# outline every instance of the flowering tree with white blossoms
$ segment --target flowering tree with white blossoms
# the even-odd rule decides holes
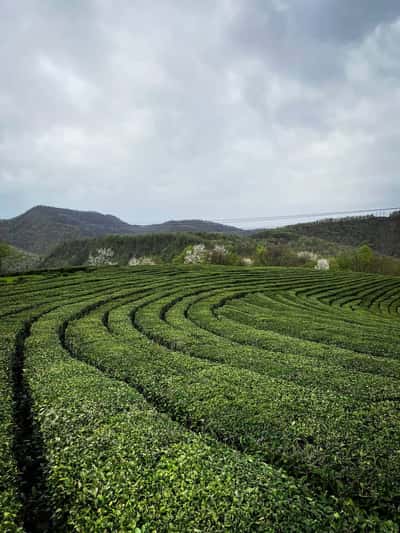
[[[184,264],[194,264],[203,263],[207,261],[208,256],[208,252],[204,244],[197,244],[186,250],[184,257]]]
[[[91,252],[89,255],[88,264],[92,266],[111,265],[115,265],[118,263],[111,261],[114,256],[114,251],[110,248],[100,248],[96,250],[95,256]]]
[[[328,259],[322,258],[318,260],[316,265],[315,268],[317,270],[329,270],[330,266]]]

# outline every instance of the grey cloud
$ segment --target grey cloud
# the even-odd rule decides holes
[[[0,5],[0,216],[12,216],[36,203],[112,212],[131,222],[156,222],[167,218],[245,216],[315,209],[338,209],[371,205],[400,194],[396,181],[400,163],[395,153],[399,130],[395,119],[400,107],[398,92],[400,31],[398,2],[279,0],[273,2],[236,0],[172,2],[121,1],[117,3],[95,0],[53,2],[49,0],[4,1]],[[356,192],[363,183],[362,196]]]
[[[272,2],[257,0],[249,2],[242,0],[230,25],[231,40],[238,45],[238,52],[246,52],[254,55],[271,66],[274,71],[281,71],[290,76],[301,78],[303,82],[320,84],[325,81],[330,81],[344,76],[344,65],[349,47],[356,45],[379,26],[395,21],[400,15],[400,7],[397,0],[384,0],[377,2],[373,0],[305,0],[283,0]]]
[[[315,35],[319,40],[332,40],[339,44],[358,41],[374,30],[379,25],[392,22],[398,18],[400,10],[398,0],[353,0],[349,1],[343,0],[299,0],[296,11],[305,23],[305,28]]]

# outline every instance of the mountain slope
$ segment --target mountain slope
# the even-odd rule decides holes
[[[250,263],[265,264],[261,256],[263,248],[269,250],[274,257],[269,257],[270,264],[297,266],[306,262],[299,258],[299,251],[304,257],[317,256],[335,256],[348,248],[316,238],[299,236],[294,233],[282,232],[273,229],[273,234],[269,234],[265,237],[254,238],[254,236],[198,232],[152,233],[137,235],[111,235],[70,241],[56,247],[51,252],[41,263],[41,267],[48,268],[68,267],[91,264],[90,256],[94,257],[109,253],[106,263],[112,263],[122,265],[132,264],[133,257],[139,260],[146,258],[166,263],[174,261],[183,262],[183,254],[187,248],[196,245],[204,246],[207,250],[224,249],[231,254],[228,263],[217,257],[218,253],[214,254],[213,261],[225,264],[245,264],[250,259]]]
[[[355,217],[340,219],[330,219],[314,222],[298,224],[276,229],[248,232],[234,227],[201,220],[168,221],[162,224],[144,225],[131,225],[112,215],[42,206],[38,206],[17,217],[7,220],[0,220],[0,240],[27,251],[37,254],[46,255],[57,246],[68,241],[102,237],[108,235],[131,235],[160,233],[201,232],[248,236],[252,233],[254,239],[263,239],[270,244],[287,245],[296,249],[311,249],[322,250],[322,253],[335,254],[334,250],[328,249],[332,244],[356,247],[366,242],[377,252],[381,254],[400,257],[400,213],[394,213],[389,217]]]
[[[164,233],[159,234],[121,235],[111,235],[94,238],[75,240],[69,241],[62,245],[56,246],[43,261],[41,266],[45,268],[54,268],[87,265],[90,255],[95,256],[99,250],[112,250],[112,256],[110,262],[126,266],[132,257],[157,257],[162,261],[168,263],[188,246],[203,243],[213,242],[220,237],[222,242],[231,241],[227,236],[208,233],[201,234],[189,233]]]
[[[373,216],[345,218],[341,219],[328,219],[315,222],[298,224],[285,227],[284,229],[302,236],[315,237],[332,242],[355,247],[365,243],[369,245],[372,249],[381,254],[400,257],[400,212],[395,212],[388,217],[377,217]]]
[[[243,233],[238,228],[201,220],[169,221],[162,224],[148,225],[131,225],[114,216],[93,212],[89,212],[43,206],[37,206],[20,215],[8,220],[0,220],[0,241],[4,241],[17,247],[38,254],[46,254],[57,245],[71,240],[116,234],[125,235],[131,234],[192,231],[198,232]]]
[[[38,255],[16,248],[8,244],[0,242],[0,274],[11,272],[22,272],[36,268],[39,264],[41,259]]]

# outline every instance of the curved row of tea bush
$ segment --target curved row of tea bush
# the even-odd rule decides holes
[[[395,401],[382,401],[357,406],[345,396],[315,387],[307,387],[227,364],[218,364],[165,349],[142,334],[154,324],[154,315],[168,305],[168,299],[175,300],[181,296],[161,291],[108,312],[108,330],[104,326],[104,309],[99,309],[70,324],[67,329],[67,341],[74,354],[138,388],[159,408],[193,429],[204,431],[243,450],[260,455],[263,459],[284,467],[298,477],[307,476],[312,486],[338,494],[344,493],[371,508],[390,513],[397,512],[394,496],[400,479],[392,474],[399,471],[399,456],[391,453],[393,440],[398,438],[398,413]],[[397,382],[386,379],[391,395],[398,393]],[[379,379],[370,375],[370,387],[373,391]],[[129,322],[133,311],[136,330]],[[157,307],[160,299],[163,305]],[[156,331],[153,338],[158,339]]]
[[[109,268],[37,278],[0,288],[2,300],[0,331],[5,334],[2,341],[0,447],[1,486],[10,488],[4,503],[5,517],[18,532],[28,509],[16,469],[25,467],[13,455],[16,428],[12,397],[22,393],[9,371],[15,361],[17,346],[22,355],[24,382],[31,399],[31,414],[40,434],[45,482],[38,499],[45,503],[50,527],[62,531],[398,531],[400,474],[399,367],[394,336],[398,334],[399,282],[390,278],[275,268],[151,267],[132,269]],[[287,317],[296,323],[289,329]],[[346,343],[338,331],[346,331]],[[379,350],[372,347],[381,338]]]
[[[15,348],[15,339],[17,332],[14,324],[9,322],[5,324],[4,320],[0,325],[0,531],[20,531],[20,527],[21,503],[18,496],[18,475],[16,462],[13,453],[13,416],[12,393],[11,375],[12,371],[11,366],[11,358]]]
[[[356,530],[368,524],[390,530],[394,527],[361,514],[350,502],[339,504],[332,498],[314,496],[305,485],[292,479],[283,472],[204,436],[193,434],[152,408],[139,393],[124,383],[106,377],[99,371],[70,357],[60,344],[59,327],[72,316],[81,316],[83,307],[96,313],[104,299],[84,305],[85,301],[62,307],[44,316],[33,325],[32,334],[26,342],[26,369],[49,461],[48,480],[49,501],[53,510],[54,526],[59,529],[86,531],[191,531],[241,531]],[[112,298],[124,298],[123,293],[112,291]],[[144,279],[137,290],[139,297],[143,295]]]
[[[332,360],[332,350],[328,350],[329,357],[324,357],[320,346],[303,347],[301,342],[293,343],[291,351],[282,352],[282,337],[275,338],[279,351],[274,351],[271,346],[259,347],[259,340],[249,328],[240,324],[223,329],[220,320],[216,321],[219,335],[212,331],[213,316],[210,309],[215,301],[219,301],[221,293],[214,294],[209,297],[197,294],[193,296],[175,296],[175,305],[169,305],[170,297],[162,298],[140,310],[136,317],[136,322],[149,337],[169,348],[184,352],[195,357],[221,362],[235,366],[249,369],[263,374],[296,382],[301,385],[316,387],[363,400],[392,398],[399,394],[399,384],[397,380],[373,374],[361,374],[357,371],[343,368]],[[314,356],[321,358],[321,364],[316,366]],[[399,363],[395,370],[396,376],[400,368]],[[243,343],[234,342],[239,338]],[[187,319],[185,314],[196,322]],[[230,293],[223,291],[225,295]],[[252,316],[248,315],[250,321]]]
[[[32,503],[34,488],[30,485],[31,469],[35,458],[27,456],[24,465],[19,464],[22,455],[30,452],[35,443],[25,443],[27,428],[21,426],[21,410],[26,410],[26,390],[16,390],[21,387],[24,379],[22,366],[19,370],[21,375],[17,375],[20,355],[19,351],[27,328],[35,319],[56,305],[57,300],[60,304],[67,300],[71,293],[71,285],[58,279],[53,283],[51,278],[41,283],[19,283],[15,288],[11,286],[2,287],[1,297],[0,346],[0,527],[1,531],[22,531],[24,522],[30,527],[35,517],[26,516],[33,512]],[[92,284],[90,279],[83,290],[82,280],[80,277],[74,284],[79,291],[80,297],[86,293],[90,300],[105,284],[98,283],[95,292],[87,290]]]
[[[261,331],[249,328],[245,325],[254,325],[253,308],[247,313],[234,309],[237,319],[236,323],[226,320],[225,315],[219,314],[216,320],[214,306],[218,304],[220,298],[218,294],[211,296],[211,300],[201,295],[197,295],[185,297],[176,302],[160,315],[166,323],[162,323],[156,315],[148,317],[152,320],[153,336],[157,330],[156,339],[163,340],[171,347],[179,349],[184,346],[193,353],[208,353],[210,358],[216,353],[225,358],[226,353],[222,349],[230,344],[221,344],[217,334],[226,339],[247,345],[254,345],[268,351],[269,356],[273,351],[276,358],[281,354],[295,354],[295,359],[302,360],[298,356],[303,355],[338,365],[375,374],[376,373],[395,377],[399,376],[400,365],[397,361],[371,357],[340,348],[295,338],[270,331]],[[252,365],[253,360],[249,359],[246,351],[246,357],[239,359],[239,365]],[[229,355],[234,351],[231,342]],[[281,293],[274,293],[274,298],[278,298]],[[240,358],[240,347],[235,348]],[[180,331],[167,327],[169,324]],[[265,356],[265,352],[259,352],[261,357]],[[237,297],[237,293],[233,293],[233,297]],[[258,365],[258,359],[253,365]],[[315,364],[311,360],[308,364]],[[224,301],[229,297],[225,296]]]
[[[298,308],[299,302],[291,303],[299,299],[296,295],[257,295],[239,299],[233,299],[223,305],[220,310],[224,316],[229,317],[231,312],[240,311],[244,314],[251,314],[254,326],[293,337],[330,345],[338,346],[362,353],[388,356],[396,358],[399,352],[396,337],[398,322],[367,312],[363,307],[357,307],[352,311],[336,306],[333,301],[330,305],[321,303],[317,310],[315,302],[318,297],[324,298],[324,293],[314,294],[313,299],[308,308],[303,296],[303,308]],[[353,301],[357,300],[358,292],[354,290],[351,294]]]

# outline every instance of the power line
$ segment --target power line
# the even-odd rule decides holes
[[[259,222],[279,220],[284,220],[304,218],[308,218],[329,217],[345,215],[352,215],[366,213],[370,214],[379,212],[383,214],[384,212],[400,210],[400,207],[392,207],[390,208],[380,208],[364,209],[345,211],[326,212],[286,215],[277,215],[261,217],[242,217],[224,218],[212,219],[217,222]]]

